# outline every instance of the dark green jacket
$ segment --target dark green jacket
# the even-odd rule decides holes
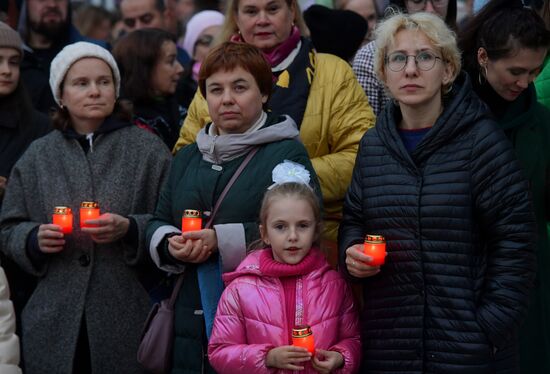
[[[169,225],[180,227],[182,214],[185,209],[196,209],[202,212],[211,211],[218,197],[233,174],[246,156],[242,156],[217,166],[204,160],[197,144],[193,143],[180,150],[175,157],[168,182],[163,189],[155,215],[147,229],[147,236],[149,244],[155,232]],[[226,196],[214,220],[214,225],[233,223],[243,223],[247,245],[259,238],[258,225],[258,213],[264,193],[272,183],[272,171],[275,166],[285,160],[290,160],[304,165],[311,173],[313,185],[320,191],[318,181],[304,146],[296,140],[287,139],[261,145],[257,153],[246,167]],[[206,346],[204,327],[204,320],[200,312],[202,308],[196,274],[196,266],[186,263],[186,277],[176,303],[175,337],[172,374],[201,373],[204,364],[204,372],[212,372],[205,358]],[[160,257],[161,265],[170,261],[165,250],[161,249]],[[164,242],[156,248],[167,248]]]
[[[538,228],[537,264],[538,270],[534,288],[532,292],[528,314],[524,325],[521,331],[521,367],[522,373],[550,373],[550,249],[546,225],[550,216],[549,199],[550,194],[548,181],[550,168],[550,111],[538,102],[534,85],[530,85],[528,89],[513,102],[500,120],[499,124],[513,144],[518,158],[522,164],[532,190],[534,208],[536,213]]]

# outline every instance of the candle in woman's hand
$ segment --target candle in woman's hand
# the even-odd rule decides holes
[[[86,224],[85,221],[93,219],[98,219],[100,215],[100,210],[97,202],[82,202],[80,209],[80,228],[91,227],[97,227],[97,224]]]
[[[365,239],[364,246],[364,253],[372,258],[371,262],[367,262],[368,265],[373,266],[379,266],[385,264],[386,250],[386,245],[385,238],[381,235],[377,235],[367,234]]]
[[[187,209],[184,213],[182,217],[182,232],[197,231],[202,230],[202,220],[200,211]]]
[[[73,217],[72,210],[68,207],[62,206],[54,207],[53,224],[60,226],[63,234],[68,234],[72,233],[73,227]]]
[[[314,342],[314,338],[311,329],[309,325],[300,325],[292,329],[292,345],[294,346],[306,348],[313,355],[315,351]]]

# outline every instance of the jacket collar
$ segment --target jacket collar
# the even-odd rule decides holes
[[[478,121],[484,118],[490,118],[490,113],[487,107],[477,96],[473,91],[468,75],[462,72],[454,82],[452,90],[443,99],[443,111],[436,121],[434,125],[410,155],[407,151],[398,133],[397,125],[401,119],[401,113],[397,104],[389,103],[377,122],[376,128],[381,140],[394,157],[413,168],[431,155],[443,145],[449,142],[471,126],[475,125]]]

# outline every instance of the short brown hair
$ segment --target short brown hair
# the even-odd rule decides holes
[[[206,98],[206,79],[212,75],[219,71],[231,71],[239,67],[243,68],[253,76],[257,84],[262,95],[270,96],[272,88],[273,77],[270,66],[260,51],[255,47],[245,43],[225,42],[213,49],[207,56],[203,62],[200,69],[198,82],[201,94]]]

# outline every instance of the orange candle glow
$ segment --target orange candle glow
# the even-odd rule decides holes
[[[296,327],[292,329],[292,346],[302,347],[308,350],[313,355],[315,351],[314,342],[314,338],[311,329],[309,325],[296,326]]]
[[[379,266],[385,264],[386,250],[386,243],[385,238],[381,235],[377,235],[367,234],[364,244],[364,253],[373,259],[367,265],[375,266]]]
[[[53,224],[60,226],[63,234],[68,234],[72,233],[73,229],[73,216],[72,211],[70,208],[63,206],[54,207]]]
[[[86,224],[85,221],[92,219],[98,219],[100,215],[100,210],[97,202],[82,202],[80,208],[80,228],[91,227],[97,227],[97,224]]]
[[[182,219],[182,232],[197,231],[202,230],[202,220],[200,211],[187,209],[184,212]]]

